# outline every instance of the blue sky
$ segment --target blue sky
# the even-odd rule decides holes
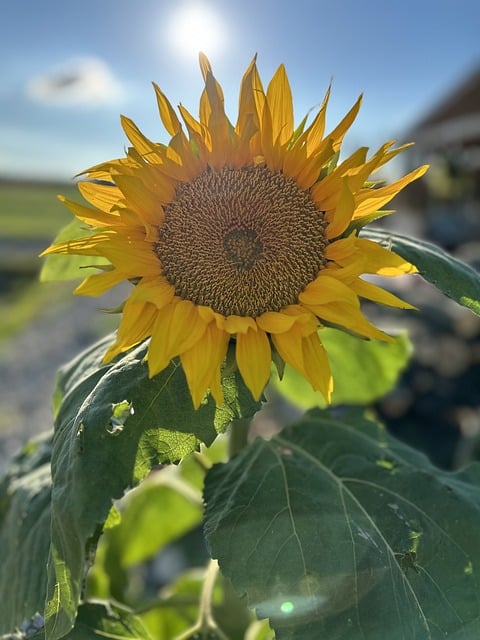
[[[476,0],[371,0],[367,3],[360,0],[296,0],[289,2],[278,0],[84,0],[80,3],[67,0],[11,0],[3,2],[0,29],[0,176],[70,179],[75,173],[104,160],[123,156],[126,140],[119,123],[120,112],[134,119],[143,131],[155,140],[167,141],[159,121],[151,81],[156,81],[175,105],[181,102],[196,113],[201,84],[196,52],[200,47],[209,55],[215,73],[224,88],[228,114],[235,120],[239,81],[254,53],[258,53],[258,64],[265,85],[281,62],[285,63],[293,89],[297,120],[321,101],[330,80],[334,80],[328,120],[332,128],[361,92],[365,94],[363,109],[347,140],[349,147],[364,146],[376,147],[391,137],[405,142],[410,127],[480,62],[480,3]]]

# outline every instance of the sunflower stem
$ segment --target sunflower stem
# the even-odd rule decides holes
[[[244,418],[238,418],[240,419],[233,420],[230,425],[229,442],[229,458],[232,458],[240,452],[244,448],[245,448],[248,442],[248,437],[250,424],[251,420]]]
[[[219,571],[218,561],[211,559],[206,571],[200,601],[200,613],[199,620],[204,628],[208,628],[210,626],[215,626],[213,622],[212,605],[214,589]]]
[[[193,638],[198,638],[202,640],[207,640],[214,637],[220,640],[228,640],[227,637],[217,625],[214,619],[212,609],[214,590],[219,571],[218,561],[211,559],[206,570],[200,598],[198,619],[195,624],[186,631],[176,638],[176,640],[190,640]]]

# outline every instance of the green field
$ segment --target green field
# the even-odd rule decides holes
[[[80,199],[75,185],[71,184],[14,183],[0,183],[0,237],[2,241],[10,239],[50,239],[54,237],[59,229],[69,223],[72,219],[72,215],[64,205],[56,198],[59,193],[71,199]]]
[[[66,289],[65,283],[39,283],[38,276],[42,262],[38,256],[39,252],[48,246],[59,230],[74,219],[68,210],[57,198],[57,194],[62,194],[69,198],[80,200],[75,184],[11,183],[0,182],[0,340],[5,339],[22,328],[44,309],[48,308],[56,297],[61,295]]]

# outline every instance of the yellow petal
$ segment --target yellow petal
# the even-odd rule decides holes
[[[295,319],[295,326],[291,328],[301,336],[306,336],[313,332],[317,331],[319,324],[318,320],[315,315],[301,304],[290,305],[282,309],[282,313],[293,316]]]
[[[315,156],[310,156],[297,175],[296,179],[298,186],[302,189],[309,189],[317,181],[323,167],[331,157],[333,154],[333,149],[331,140],[327,140]]]
[[[121,158],[99,164],[89,168],[85,171],[79,173],[78,176],[84,175],[88,175],[89,179],[99,180],[103,180],[108,182],[112,182],[112,174],[115,173],[129,170],[131,163],[128,158]]]
[[[329,262],[321,273],[321,274],[332,277],[346,284],[350,287],[352,282],[360,275],[365,273],[364,267],[365,261],[360,254],[356,253],[352,258],[352,259],[345,267],[341,267],[333,262]]]
[[[334,272],[325,273],[324,269],[316,279],[309,284],[303,292],[299,294],[299,299],[301,303],[309,306],[314,305],[321,305],[336,301],[345,303],[354,306],[358,306],[358,300],[356,296],[348,286],[334,277]]]
[[[333,389],[333,382],[326,352],[318,337],[316,330],[307,335],[302,335],[297,326],[294,326],[291,331],[283,334],[272,335],[272,341],[278,353],[285,363],[289,365],[297,371],[307,380],[308,380],[314,389],[321,392],[327,401],[330,401],[331,393]]]
[[[178,174],[172,175],[175,179],[179,179],[182,181],[190,181],[200,173],[203,169],[203,167],[199,157],[194,152],[192,146],[183,132],[184,131],[180,131],[170,141],[169,147],[176,151],[177,155],[181,158],[181,167],[178,168]]]
[[[142,302],[150,302],[158,309],[160,309],[172,302],[174,295],[174,287],[167,282],[163,277],[152,277],[150,278],[143,278],[134,288],[130,296],[131,300],[137,303]]]
[[[173,197],[174,191],[173,186],[168,190],[163,190],[158,186],[156,192],[151,192],[146,186],[143,181],[134,176],[119,175],[115,177],[116,183],[125,196],[127,204],[130,207],[138,214],[145,223],[153,225],[160,226],[164,220],[164,212],[161,203],[168,202],[170,197]]]
[[[423,175],[428,169],[428,165],[423,165],[405,176],[399,180],[387,186],[374,189],[363,189],[356,197],[357,206],[354,215],[354,219],[361,218],[379,209],[386,204],[406,186]]]
[[[293,132],[294,120],[292,94],[284,65],[280,65],[270,82],[268,86],[266,95],[272,118],[272,126],[273,142],[282,145],[286,144],[291,139]]]
[[[212,321],[216,322],[218,328],[223,330],[224,323],[225,321],[225,317],[212,310],[210,306],[198,305],[197,307],[197,311],[202,319],[208,324],[212,322]]]
[[[108,185],[84,181],[80,181],[77,185],[80,192],[87,201],[102,211],[106,212],[110,212],[115,205],[123,198],[123,194],[113,183]]]
[[[331,402],[331,394],[333,390],[333,380],[330,369],[327,353],[317,333],[313,333],[308,336],[303,338],[302,344],[304,363],[307,378],[314,390],[321,392],[327,402]]]
[[[238,117],[236,126],[236,130],[239,135],[243,137],[245,130],[258,129],[260,128],[260,123],[265,97],[261,81],[256,66],[256,56],[245,72],[241,82],[239,101]]]
[[[95,297],[103,294],[108,290],[115,286],[119,283],[127,279],[125,275],[122,271],[114,269],[97,274],[94,274],[88,277],[75,289],[74,293],[78,295],[93,296]]]
[[[356,294],[364,298],[375,302],[381,304],[403,309],[415,309],[417,308],[399,298],[390,292],[360,278],[358,278],[349,285],[354,290]]]
[[[338,201],[331,221],[326,230],[326,235],[328,239],[331,239],[339,236],[346,230],[352,219],[355,208],[355,200],[349,186],[348,178],[343,178],[340,196]]]
[[[199,63],[204,82],[205,82],[208,74],[212,74],[212,68],[210,62],[208,58],[204,53],[200,51],[199,54]]]
[[[161,119],[166,129],[171,136],[175,136],[181,127],[180,122],[173,108],[168,100],[157,84],[153,83],[154,88],[156,95],[158,107]]]
[[[255,400],[259,399],[267,383],[270,376],[271,350],[269,341],[266,335],[263,331],[255,331],[250,329],[245,333],[238,334],[236,340],[236,359],[238,367],[246,385],[250,390]]]
[[[388,342],[393,342],[393,338],[379,329],[369,322],[361,312],[358,306],[356,306],[342,302],[334,302],[324,305],[309,305],[309,309],[319,317],[326,322],[353,332],[361,336]]]
[[[210,134],[206,126],[199,122],[181,105],[178,107],[184,121],[190,137],[195,144],[197,153],[200,160],[206,164],[208,163],[208,153],[212,150],[211,138]]]
[[[309,156],[317,150],[322,141],[325,129],[326,115],[326,111],[330,95],[331,87],[329,86],[320,109],[312,123],[307,130],[306,141],[307,155]]]
[[[350,110],[342,120],[332,132],[325,137],[331,139],[332,139],[335,152],[339,150],[342,143],[344,137],[346,133],[354,121],[359,111],[361,105],[362,99],[361,95],[356,102]]]
[[[131,303],[128,300],[124,307],[121,321],[117,331],[115,343],[109,348],[104,357],[104,362],[108,362],[117,355],[129,349],[151,335],[152,330],[157,312],[154,306],[148,303]]]
[[[148,355],[148,360],[150,375],[154,375],[167,367],[171,359],[189,349],[202,338],[207,326],[198,314],[194,304],[188,301],[178,299],[159,310],[152,334]]]
[[[279,312],[265,312],[256,319],[257,325],[264,331],[271,334],[276,333],[283,333],[289,330],[298,319],[293,315],[289,315]]]
[[[231,153],[231,133],[232,127],[225,113],[224,107],[223,96],[220,87],[211,73],[207,73],[206,82],[206,92],[210,109],[210,113],[208,119],[208,128],[210,133],[212,149],[212,154],[210,158],[210,164],[219,169],[228,164]]]
[[[114,265],[123,270],[129,278],[134,278],[142,276],[153,276],[160,275],[161,269],[160,262],[147,243],[143,242],[130,243],[119,239],[102,244],[99,254],[104,256]],[[91,251],[88,255],[92,255]]]
[[[237,334],[246,333],[249,329],[257,332],[257,326],[254,319],[250,317],[246,317],[231,315],[224,319],[224,320],[221,324],[222,329],[230,334]]]
[[[266,164],[274,171],[280,169],[282,166],[277,166],[278,160],[278,153],[275,148],[273,136],[273,128],[272,115],[268,103],[265,103],[262,115],[261,124],[261,145],[262,151]]]
[[[374,274],[391,277],[409,273],[417,273],[417,268],[397,254],[383,247],[377,243],[364,238],[356,238],[355,243],[356,248],[362,253],[365,258],[364,273]]]
[[[273,345],[284,362],[290,365],[302,375],[306,377],[302,344],[302,339],[303,337],[299,327],[295,324],[289,331],[278,334],[273,334],[271,337]]]
[[[222,385],[221,380],[221,367],[216,367],[213,372],[213,374],[208,385],[208,387],[217,405],[220,406],[224,404],[224,398]]]
[[[181,361],[195,408],[199,407],[204,396],[211,384],[215,391],[217,396],[220,392],[218,385],[218,372],[226,356],[229,339],[229,335],[216,327],[215,323],[209,323],[201,340],[187,351],[183,352],[180,356]]]
[[[122,223],[117,212],[113,211],[108,213],[94,209],[73,201],[71,201],[61,195],[57,198],[69,208],[72,213],[80,220],[86,224],[93,227],[112,227],[117,226]]]
[[[133,230],[136,232],[142,234],[137,238],[141,241],[145,240],[145,231],[147,227],[145,223],[134,209],[123,206],[118,208],[119,213],[121,222],[126,229]]]
[[[328,244],[324,251],[325,257],[330,260],[342,265],[344,264],[351,263],[352,257],[360,253],[356,245],[356,238],[355,233],[345,238],[342,238]]]
[[[162,154],[160,152],[160,146],[147,138],[139,129],[131,119],[121,115],[121,120],[122,126],[128,138],[137,151],[142,155],[148,155],[160,162],[162,158]]]
[[[393,141],[389,141],[380,147],[377,151],[363,166],[349,172],[351,179],[350,183],[353,191],[355,192],[362,188],[365,182],[371,174],[375,172],[387,162],[407,148],[412,145],[408,143],[400,146],[395,149],[391,150],[391,148],[395,142]]]
[[[352,169],[362,165],[365,161],[366,154],[368,150],[366,146],[358,149],[350,156],[333,170],[331,173],[314,185],[311,192],[313,198],[320,210],[326,211],[328,215],[334,216],[336,206],[340,197],[342,188],[342,180]]]
[[[53,254],[69,254],[93,256],[99,256],[104,255],[102,252],[104,246],[112,240],[112,234],[107,232],[99,234],[97,234],[83,238],[71,240],[53,245],[49,247],[40,254],[40,257]]]

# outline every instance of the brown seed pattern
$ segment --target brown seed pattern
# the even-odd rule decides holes
[[[154,250],[162,264],[164,276],[175,289],[177,295],[196,304],[208,306],[220,314],[257,317],[266,311],[277,311],[289,304],[297,304],[298,296],[315,277],[325,264],[324,251],[326,245],[324,212],[318,210],[308,191],[300,190],[293,179],[261,165],[238,168],[225,167],[220,170],[207,169],[189,183],[182,183],[177,187],[175,200],[165,206],[165,218]]]

